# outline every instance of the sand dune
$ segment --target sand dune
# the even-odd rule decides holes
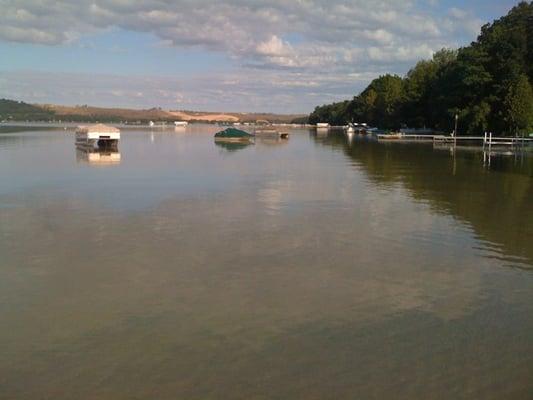
[[[299,114],[289,114],[285,115],[281,114],[265,113],[240,113],[212,112],[180,110],[163,110],[162,108],[140,109],[109,108],[86,106],[67,106],[48,104],[36,104],[36,106],[54,112],[56,117],[65,120],[71,119],[80,120],[84,118],[91,119],[99,119],[103,120],[110,119],[116,119],[126,121],[166,121],[170,122],[175,120],[213,122],[254,122],[258,120],[266,120],[272,122],[288,123],[297,118],[305,117],[305,115]]]

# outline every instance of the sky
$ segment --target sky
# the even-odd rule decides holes
[[[35,0],[0,0],[0,97],[35,103],[141,108],[161,107],[166,109],[249,112],[308,113],[317,105],[351,98],[365,88],[372,79],[386,73],[404,74],[420,60],[430,58],[434,52],[444,47],[455,48],[466,45],[476,39],[482,25],[506,14],[518,2],[507,0],[186,0],[89,0],[67,1]]]

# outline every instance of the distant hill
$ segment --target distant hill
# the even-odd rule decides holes
[[[142,109],[109,108],[95,107],[85,105],[77,106],[64,106],[49,104],[32,104],[4,99],[0,99],[0,120],[27,121],[50,121],[89,122],[109,122],[145,123],[149,121],[160,122],[172,122],[178,120],[193,122],[254,122],[258,120],[264,120],[281,123],[289,123],[295,120],[299,121],[307,116],[298,114],[248,113],[203,112],[178,110],[174,111],[164,110],[160,108]]]
[[[39,120],[48,121],[54,119],[55,113],[51,111],[38,106],[32,105],[22,102],[5,99],[0,99],[0,120],[33,120],[31,121]]]

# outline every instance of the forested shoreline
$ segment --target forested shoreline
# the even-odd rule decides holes
[[[387,74],[372,81],[366,89],[352,99],[316,107],[309,117],[309,123],[327,122],[333,125],[343,125],[354,122],[365,122],[384,129],[415,128],[428,128],[449,133],[454,129],[455,115],[458,119],[458,134],[479,134],[485,131],[491,131],[499,135],[528,135],[533,132],[533,2],[521,2],[506,15],[490,24],[484,25],[476,41],[458,50],[444,49],[437,52],[431,60],[420,61],[403,77]]]

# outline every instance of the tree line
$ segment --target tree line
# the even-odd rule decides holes
[[[533,2],[521,2],[506,15],[490,24],[484,25],[476,41],[457,50],[443,49],[434,54],[433,59],[420,61],[403,77],[387,74],[372,81],[366,89],[352,99],[316,107],[309,117],[309,123],[327,122],[333,125],[343,125],[353,122],[365,122],[384,129],[396,129],[404,127],[427,128],[450,133],[454,128],[455,118],[457,114],[460,134],[479,134],[486,131],[504,135],[527,135],[533,132]]]
[[[26,120],[37,121],[35,120],[49,121],[54,118],[54,112],[26,103],[7,99],[0,99],[0,121],[7,120]]]

